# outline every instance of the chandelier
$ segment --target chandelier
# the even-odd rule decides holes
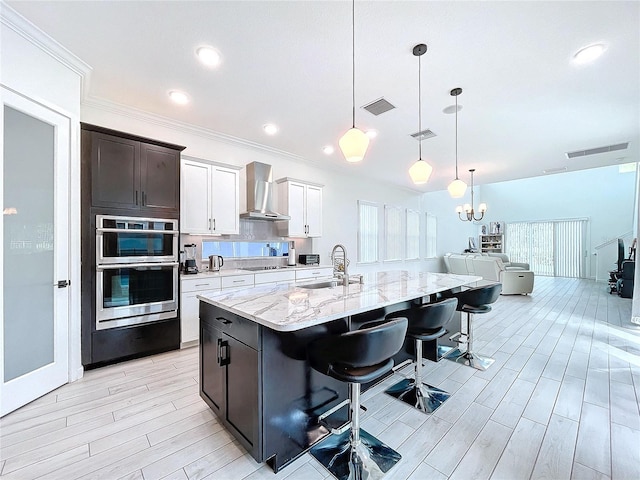
[[[473,205],[474,205],[473,177],[475,169],[468,169],[471,174],[471,182],[470,186],[471,194],[471,204],[465,204],[462,206],[457,206],[455,211],[459,214],[459,219],[463,221],[478,221],[482,220],[487,209],[486,203],[480,203],[478,207],[479,213],[480,211],[480,215],[477,219],[476,217]],[[463,211],[467,215],[463,217],[462,215]]]

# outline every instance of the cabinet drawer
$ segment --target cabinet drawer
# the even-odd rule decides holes
[[[227,288],[249,286],[254,286],[254,274],[247,274],[249,275],[227,276],[222,278],[222,289]]]
[[[199,278],[191,278],[187,279],[183,278],[181,280],[181,286],[182,292],[186,292],[206,290],[216,290],[221,288],[221,277],[211,278],[201,277]]]
[[[306,280],[318,278],[333,277],[333,267],[320,267],[318,268],[299,270],[296,271],[296,281]]]
[[[199,311],[200,321],[238,340],[248,346],[256,350],[261,350],[259,343],[259,325],[252,321],[239,316],[213,305],[204,302],[200,302]]]
[[[282,282],[291,282],[295,280],[296,276],[296,272],[293,270],[289,270],[285,271],[279,271],[273,272],[259,273],[255,274],[255,283],[256,285],[260,284]]]

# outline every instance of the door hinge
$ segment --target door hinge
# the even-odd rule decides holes
[[[65,288],[68,286],[70,286],[71,282],[70,280],[60,280],[53,286],[57,286],[57,288]]]

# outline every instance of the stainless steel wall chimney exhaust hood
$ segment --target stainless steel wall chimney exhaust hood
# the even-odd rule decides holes
[[[274,211],[273,206],[274,185],[272,182],[272,166],[267,164],[257,162],[253,162],[246,165],[247,194],[247,212],[240,214],[240,218],[246,219],[265,220],[290,220],[289,216],[278,213]]]

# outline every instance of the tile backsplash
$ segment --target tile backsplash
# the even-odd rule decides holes
[[[295,241],[296,254],[305,253],[313,253],[312,239],[289,238],[279,236],[277,227],[274,221],[258,220],[250,220],[240,219],[240,233],[236,235],[208,236],[180,234],[180,250],[183,250],[183,245],[188,244],[196,244],[196,255],[198,259],[202,259],[202,240],[208,240],[223,241],[228,242],[237,241],[248,242],[246,241],[266,242],[270,241],[277,242]],[[241,268],[245,266],[283,266],[287,264],[287,257],[253,257],[249,258],[225,258],[223,269]],[[208,267],[208,261],[201,260],[199,267],[202,272]]]

